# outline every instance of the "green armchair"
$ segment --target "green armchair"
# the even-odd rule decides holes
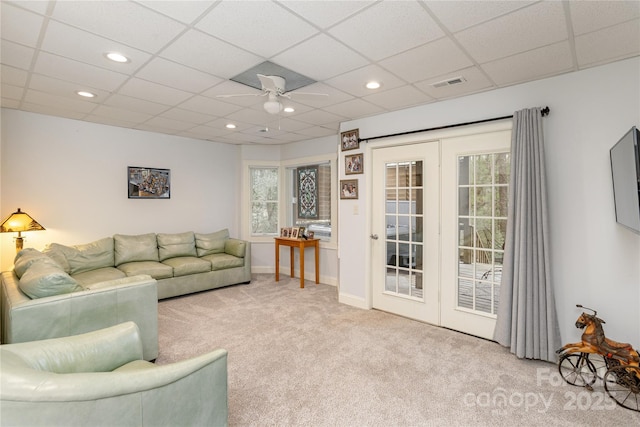
[[[166,365],[157,365],[143,360],[140,333],[135,323],[127,322],[109,328],[74,336],[0,346],[0,425],[63,426],[226,426],[228,418],[227,389],[227,350],[220,349],[188,360]]]

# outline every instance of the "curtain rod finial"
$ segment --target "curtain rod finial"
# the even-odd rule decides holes
[[[547,106],[546,105],[543,109],[542,107],[541,114],[543,117],[548,115],[550,111],[550,108]]]

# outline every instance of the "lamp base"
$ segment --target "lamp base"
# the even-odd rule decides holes
[[[22,237],[16,237],[16,253],[20,252],[23,248],[23,242],[24,238]]]

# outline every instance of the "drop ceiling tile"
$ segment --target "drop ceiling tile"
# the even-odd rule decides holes
[[[274,56],[285,49],[313,35],[317,31],[314,27],[275,3],[266,1],[250,2],[231,1],[229,2],[221,2],[201,20],[196,24],[196,28],[251,52],[266,58]]]
[[[204,1],[200,0],[196,1],[189,1],[185,0],[175,1],[165,1],[153,0],[151,1],[137,1],[137,2],[162,14],[186,24],[190,24],[212,6],[212,2]]]
[[[234,121],[238,121],[250,123],[266,123],[272,119],[272,115],[271,115],[262,109],[259,110],[250,108],[244,108],[240,110],[227,115],[224,117]]]
[[[0,86],[1,88],[0,92],[3,98],[16,100],[19,101],[23,98],[24,90],[22,87],[18,86],[11,85],[3,82]]]
[[[90,122],[112,126],[128,128],[134,128],[138,123],[132,121],[116,119],[110,117],[90,115],[82,119]]]
[[[0,21],[1,35],[2,39],[12,41],[31,47],[37,47],[37,44],[44,18],[39,15],[2,2],[1,7]]]
[[[314,84],[307,86],[301,90],[301,92],[326,94],[329,96],[307,96],[299,98],[296,98],[295,93],[292,97],[292,101],[297,104],[302,104],[316,108],[320,108],[353,99],[353,96],[335,88],[322,83],[314,83]]]
[[[195,93],[199,93],[223,81],[222,80],[209,74],[190,68],[162,58],[154,58],[140,70],[135,74],[139,78],[188,92]]]
[[[241,106],[250,106],[263,100],[262,95],[263,95],[262,91],[256,89],[230,80],[227,80],[201,93],[201,95],[212,98],[216,98],[225,102]],[[245,96],[229,97],[222,98],[221,95],[247,95]]]
[[[320,34],[296,46],[273,58],[272,61],[276,63],[313,79],[318,80],[323,80],[366,65],[368,62],[364,57],[332,38],[324,34]],[[313,55],[308,54],[313,51]]]
[[[406,83],[382,68],[376,65],[371,65],[352,71],[331,79],[327,80],[327,84],[357,97],[367,95],[373,93],[365,87],[366,83],[372,80],[380,82],[383,90],[387,90],[404,85]]]
[[[330,128],[323,126],[316,126],[305,129],[298,132],[302,137],[301,140],[305,140],[311,138],[318,138],[328,136],[337,135],[338,126],[334,125]]]
[[[296,120],[292,118],[285,118],[280,119],[278,123],[279,127],[289,132],[296,132],[311,127],[311,125],[307,123]]]
[[[105,100],[104,105],[116,108],[143,113],[154,116],[167,110],[169,107],[166,105],[137,98],[116,93],[112,95],[107,99]]]
[[[5,65],[0,65],[0,82],[19,86],[23,86],[26,84],[28,75],[27,71]]]
[[[196,126],[196,124],[177,120],[170,119],[166,117],[155,117],[150,119],[143,123],[143,126],[148,127],[153,127],[158,129],[162,129],[172,131],[184,131],[192,128]]]
[[[25,70],[29,70],[35,53],[34,49],[11,42],[2,40],[0,47],[0,60],[4,65],[8,65]]]
[[[467,52],[480,64],[567,39],[566,19],[561,2],[540,2],[507,15],[455,34],[456,38]]]
[[[352,100],[323,108],[323,110],[350,119],[354,119],[382,113],[388,110],[378,105],[375,105],[362,99],[354,99]],[[427,95],[422,94],[423,98]]]
[[[391,111],[406,108],[412,106],[429,103],[434,101],[434,99],[412,86],[408,85],[401,87],[365,96],[362,99],[377,105],[388,111]]]
[[[87,114],[96,108],[96,104],[81,99],[63,98],[44,92],[28,89],[24,98],[24,102],[47,107],[59,108],[74,112]]]
[[[7,0],[3,0],[1,3],[2,7],[6,4],[11,4],[17,6],[21,8],[30,10],[43,15],[47,13],[47,9],[51,2],[50,1],[30,0],[24,1],[26,0],[19,1]]]
[[[4,96],[0,98],[0,107],[4,108],[15,109],[19,109],[20,105],[20,101],[15,99],[5,98]]]
[[[96,104],[105,100],[110,95],[108,91],[89,87],[85,85],[80,85],[66,81],[52,78],[38,74],[32,74],[29,87],[31,89],[76,100],[80,100]],[[81,98],[76,92],[80,90],[87,90],[97,95],[95,98]]]
[[[575,42],[578,64],[581,68],[603,62],[639,55],[640,53],[640,19],[636,19],[624,23],[586,34],[576,37]]]
[[[572,1],[568,3],[570,10],[574,33],[576,35],[580,35],[602,29],[606,27],[622,23],[640,17],[640,2],[636,0],[631,1]]]
[[[149,114],[124,109],[120,108],[116,108],[104,105],[101,105],[92,112],[92,116],[106,118],[116,120],[120,120],[132,123],[140,124],[152,118],[153,116]]]
[[[83,85],[109,91],[113,91],[127,79],[127,75],[114,72],[104,69],[44,52],[42,52],[38,55],[34,71],[38,73],[69,82],[75,82],[81,90]]]
[[[425,2],[427,7],[434,13],[439,21],[451,32],[457,32],[468,27],[482,23],[506,14],[535,2],[522,0],[510,1],[476,1],[478,0],[466,1],[457,0],[455,1],[429,0]]]
[[[173,108],[160,114],[159,117],[162,117],[183,122],[192,123],[192,126],[196,124],[200,125],[211,121],[212,118],[211,115],[198,113],[198,112],[186,110],[179,108]]]
[[[210,114],[216,117],[222,117],[241,109],[241,107],[206,97],[200,96],[195,96],[180,104],[179,107],[183,109],[195,111],[204,114]]]
[[[327,112],[322,110],[317,109],[306,113],[301,114],[296,117],[297,120],[315,125],[325,125],[328,123],[344,121],[346,120],[346,117]]]
[[[456,76],[461,76],[466,79],[466,83],[436,88],[430,85],[443,80],[454,76],[448,75],[440,76],[420,82],[414,85],[433,98],[437,100],[447,99],[477,92],[495,87],[479,69],[475,67],[471,67],[466,69],[457,71]]]
[[[412,83],[471,66],[473,63],[459,47],[450,38],[442,38],[381,61],[380,60],[379,65],[407,81]]]
[[[328,32],[342,42],[371,59],[378,60],[398,53],[420,45],[443,36],[443,32],[422,7],[418,2],[398,1],[389,1],[387,2],[379,2],[356,15],[331,28]]]
[[[144,80],[137,78],[132,78],[125,83],[119,90],[118,93],[129,96],[167,105],[175,105],[176,103],[180,103],[193,96],[190,93],[177,89]]]
[[[161,56],[179,63],[222,78],[230,78],[262,62],[263,58],[208,35],[199,31],[190,30],[170,45],[162,52]]]
[[[185,25],[146,8],[137,3],[120,1],[62,1],[56,3],[52,17],[58,20],[107,38],[115,40],[148,52],[155,53],[185,29]]]
[[[279,3],[286,7],[302,17],[323,29],[327,28],[346,18],[364,8],[376,2],[374,1],[359,1],[355,0],[347,1],[337,1],[331,2],[329,7],[326,2],[318,1],[302,1],[297,0],[293,1],[282,1]]]
[[[573,63],[571,51],[568,42],[564,41],[556,44],[536,49],[487,63],[482,65],[483,69],[498,86],[504,86],[530,80],[539,79],[556,74],[573,70]]]
[[[53,116],[60,117],[68,118],[76,120],[85,120],[86,113],[72,110],[68,110],[64,108],[60,105],[51,105],[35,104],[27,102],[22,102],[20,105],[20,110],[41,114]]]
[[[121,73],[129,73],[134,72],[150,59],[151,55],[145,52],[106,38],[94,35],[89,32],[51,20],[48,25],[47,30],[40,49],[64,57]],[[131,62],[123,63],[117,63],[106,58],[105,54],[110,52],[118,52],[128,57]],[[83,43],[77,43],[80,39]]]

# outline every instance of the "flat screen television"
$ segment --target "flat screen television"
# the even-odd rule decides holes
[[[640,233],[640,132],[634,125],[610,150],[610,154],[613,182],[614,198],[616,221],[621,225],[639,234]]]

